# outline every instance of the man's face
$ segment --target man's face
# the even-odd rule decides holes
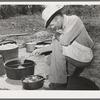
[[[50,26],[50,28],[54,30],[60,29],[62,26],[62,22],[60,17],[58,16],[57,16],[51,21]]]

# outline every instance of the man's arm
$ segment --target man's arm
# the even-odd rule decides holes
[[[41,49],[41,53],[45,52],[52,51],[52,44],[48,45],[47,45],[42,48]]]
[[[80,35],[81,31],[81,29],[83,25],[82,21],[76,16],[73,16],[73,18],[70,22],[69,20],[68,26],[67,24],[66,27],[62,35],[60,35],[58,39],[59,39],[61,45],[65,46],[69,45]]]

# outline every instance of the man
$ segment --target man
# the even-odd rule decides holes
[[[73,75],[79,76],[81,72],[82,72],[85,67],[89,66],[93,58],[92,48],[93,46],[93,42],[89,35],[88,34],[83,23],[80,19],[80,18],[75,15],[68,16],[64,14],[61,13],[61,11],[63,7],[62,5],[49,5],[51,6],[47,6],[42,13],[42,17],[45,22],[45,26],[46,28],[49,26],[53,29],[57,30],[56,31],[56,33],[54,34],[51,46],[37,50],[33,51],[33,54],[39,53],[39,54],[45,51],[53,50],[52,51],[51,60],[49,62],[50,68],[49,79],[50,83],[49,87],[52,89],[63,89],[66,87],[67,79],[66,62],[69,62],[75,66],[76,68],[75,73],[74,71]]]

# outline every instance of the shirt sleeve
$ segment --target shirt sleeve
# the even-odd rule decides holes
[[[81,32],[81,28],[83,24],[79,17],[75,16],[73,16],[68,22],[66,25],[62,35],[59,37],[60,44],[64,46],[70,45],[71,42],[77,37],[78,37],[78,36]]]

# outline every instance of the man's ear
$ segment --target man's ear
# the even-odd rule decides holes
[[[61,20],[61,16],[56,16],[56,20],[59,21]]]

